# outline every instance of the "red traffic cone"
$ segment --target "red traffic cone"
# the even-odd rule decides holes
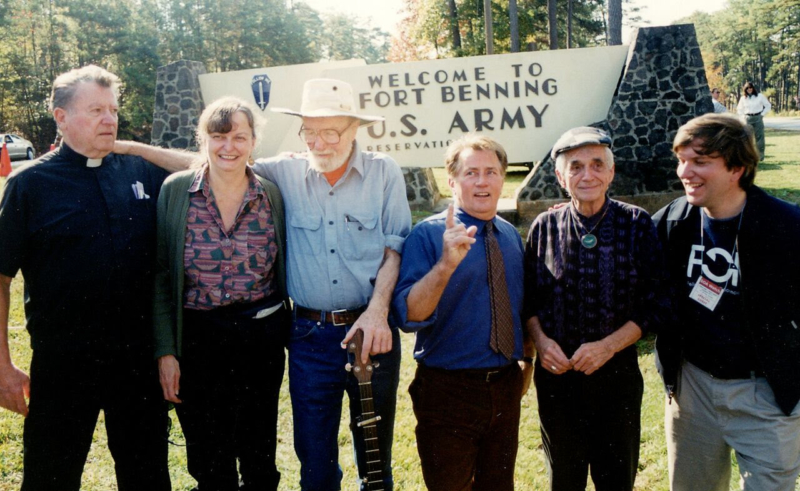
[[[2,147],[2,151],[0,151],[0,177],[7,177],[12,171],[11,162],[7,147],[5,141]]]

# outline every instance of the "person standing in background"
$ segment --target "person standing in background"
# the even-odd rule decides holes
[[[724,104],[720,101],[721,93],[719,89],[715,87],[711,91],[712,101],[714,108],[714,113],[724,113],[728,111]]]
[[[763,116],[771,110],[771,104],[767,98],[755,87],[753,83],[748,81],[744,84],[743,89],[744,93],[740,99],[737,108],[737,113],[746,119],[747,124],[751,126],[753,130],[757,147],[762,162],[765,157],[765,141]]]

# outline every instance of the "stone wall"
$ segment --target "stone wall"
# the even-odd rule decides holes
[[[680,194],[682,188],[675,172],[677,161],[672,154],[671,145],[678,128],[694,117],[713,111],[711,99],[702,58],[692,24],[661,27],[641,28],[634,32],[621,78],[605,120],[591,124],[608,132],[612,138],[617,172],[609,192],[614,197],[625,197],[626,201],[653,206]],[[528,218],[543,206],[533,203],[539,200],[556,200],[567,199],[567,195],[557,182],[553,163],[548,154],[521,185],[517,199],[520,216]]]
[[[411,210],[433,210],[434,206],[441,196],[431,168],[403,167],[403,172],[406,184],[407,196]]]
[[[151,144],[161,147],[196,150],[196,144],[194,134],[199,117],[204,107],[198,76],[206,73],[204,65],[199,62],[182,60],[157,69],[155,101],[153,124],[151,136]]]

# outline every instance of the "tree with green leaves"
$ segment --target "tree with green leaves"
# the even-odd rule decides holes
[[[320,42],[327,59],[334,60],[344,60],[358,58],[363,59],[369,63],[385,63],[388,49],[390,35],[379,28],[366,28],[358,26],[353,17],[343,14],[332,14],[325,17],[324,26],[325,37]]]
[[[203,62],[208,71],[224,71],[319,61],[324,56],[330,59],[363,58],[372,64],[385,61],[389,46],[389,35],[356,18],[336,15],[324,18],[302,1],[266,0],[118,0],[109,3],[95,0],[7,0],[0,3],[0,20],[4,26],[0,33],[0,131],[20,133],[33,142],[39,151],[47,149],[57,133],[47,106],[51,85],[56,76],[72,68],[92,63],[103,66],[121,77],[119,136],[123,138],[149,141],[154,103],[155,72],[158,66],[183,59]]]
[[[404,13],[398,38],[393,39],[392,60],[424,59],[434,57],[472,56],[485,54],[484,0],[454,0],[457,15],[458,37],[454,39],[451,0],[405,0]],[[490,3],[494,20],[494,48],[496,53],[550,46],[547,4],[553,0],[515,0],[507,2],[496,0]],[[582,47],[604,44],[602,37],[604,29],[601,19],[604,4],[595,0],[572,0],[573,16],[567,16],[568,2],[555,2],[557,12],[554,30],[557,38],[566,39],[567,22],[571,19],[574,26],[573,46]],[[512,35],[512,28],[518,29],[518,36]],[[519,48],[514,44],[518,38]]]
[[[797,109],[797,97],[800,93],[800,0],[729,0],[727,8],[713,14],[698,13],[677,22],[692,22],[695,27],[709,78],[715,86],[719,86],[729,97],[729,105],[740,98],[742,85],[747,81],[754,82],[771,101],[775,110]]]

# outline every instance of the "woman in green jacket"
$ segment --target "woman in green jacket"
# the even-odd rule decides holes
[[[164,398],[174,403],[186,440],[189,473],[198,481],[198,490],[276,490],[280,476],[275,464],[278,399],[284,368],[284,347],[290,321],[285,284],[285,232],[282,199],[276,185],[255,175],[248,166],[256,141],[258,118],[245,102],[235,98],[223,98],[209,105],[199,119],[197,134],[201,158],[196,168],[173,175],[164,183],[158,203],[158,270],[155,291],[155,344]]]

